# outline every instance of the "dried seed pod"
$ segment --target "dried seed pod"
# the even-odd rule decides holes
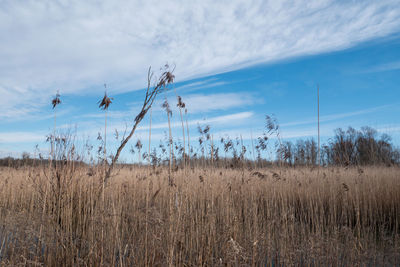
[[[59,104],[61,103],[60,96],[59,92],[58,91],[55,97],[55,98],[52,99],[52,103],[53,109]]]
[[[99,104],[99,108],[104,109],[102,110],[107,110],[109,106],[112,102],[113,98],[110,98],[108,97],[106,91],[103,98],[103,99],[98,102]]]

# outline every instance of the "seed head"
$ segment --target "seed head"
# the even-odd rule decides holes
[[[177,107],[181,108],[185,108],[185,104],[182,100],[181,96],[176,97],[178,98],[178,102]]]
[[[171,110],[168,102],[166,98],[165,100],[162,105],[162,106],[166,111],[169,115],[172,115],[172,111]]]
[[[106,110],[110,107],[109,106],[112,102],[113,98],[110,98],[108,97],[106,91],[103,98],[103,99],[98,102],[99,106],[99,108],[104,109],[102,110]]]
[[[53,109],[59,104],[61,103],[60,96],[59,92],[58,91],[55,97],[55,98],[52,99],[52,103]]]

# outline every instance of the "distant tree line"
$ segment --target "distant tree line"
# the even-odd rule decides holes
[[[339,165],[343,166],[356,165],[392,165],[400,163],[400,150],[393,145],[391,137],[386,134],[380,134],[374,129],[370,127],[362,127],[360,131],[350,127],[346,130],[339,128],[334,131],[334,136],[329,140],[327,144],[322,145],[320,152],[320,164],[325,165]],[[315,140],[312,138],[305,140],[298,140],[294,143],[289,141],[284,141],[277,151],[277,158],[289,165],[318,165],[318,146]]]
[[[21,156],[21,158],[15,158],[10,156],[2,158],[0,158],[0,167],[11,167],[16,169],[21,168],[27,166],[49,166],[50,162],[49,159],[43,158],[40,154],[38,158],[32,158],[28,152],[23,152]],[[56,164],[61,165],[65,164],[67,160],[65,159],[59,159],[51,161],[53,162],[52,163],[55,167]],[[74,163],[78,166],[82,166],[87,165],[81,160],[74,160]]]

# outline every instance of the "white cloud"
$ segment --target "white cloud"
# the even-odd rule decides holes
[[[104,82],[122,90],[144,88],[147,69],[149,65],[157,67],[168,61],[176,64],[176,78],[180,81],[236,69],[260,63],[277,61],[286,58],[342,49],[373,38],[383,37],[398,31],[400,24],[400,6],[396,0],[368,1],[267,1],[263,0],[247,1],[158,1],[154,0],[121,2],[108,0],[102,1],[17,1],[8,0],[0,2],[0,34],[3,38],[0,43],[0,114],[20,116],[46,103],[58,88],[64,94],[103,90],[102,86]]]

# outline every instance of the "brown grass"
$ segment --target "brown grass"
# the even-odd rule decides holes
[[[61,169],[58,175],[50,175],[47,168],[27,168],[18,170],[7,168],[0,169],[0,265],[44,265],[48,266],[99,265],[102,257],[105,266],[221,266],[320,265],[394,265],[400,263],[400,170],[396,168],[367,168],[363,170],[331,168],[316,170],[303,168],[261,169],[254,171],[217,169],[203,170],[197,169],[188,174],[181,170],[173,174],[176,187],[168,186],[168,168],[155,170],[149,177],[147,168],[122,168],[105,189],[105,213],[98,198],[101,187],[101,178],[96,172],[88,174],[88,170],[82,167],[73,169]],[[102,216],[104,219],[104,244],[101,243]]]

